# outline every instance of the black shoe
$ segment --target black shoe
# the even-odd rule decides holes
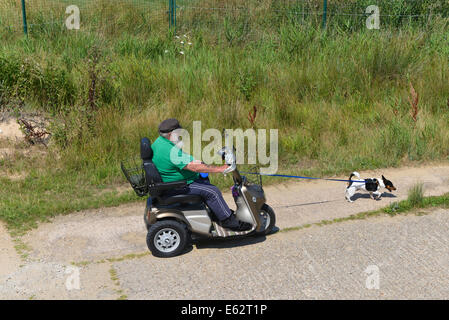
[[[230,216],[230,217],[224,220],[220,223],[221,226],[227,229],[234,231],[247,231],[251,229],[252,227],[252,225],[248,223],[240,221],[233,215]]]
[[[234,214],[231,214],[227,219],[220,221],[220,225],[224,228],[231,229],[240,227],[239,226],[239,221],[235,218]]]
[[[239,230],[236,231],[248,231],[252,229],[252,225],[249,223],[244,222],[240,221],[239,224]]]

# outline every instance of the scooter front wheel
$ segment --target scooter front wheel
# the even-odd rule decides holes
[[[261,209],[260,212],[260,218],[262,219],[263,229],[260,231],[255,233],[259,236],[267,235],[271,233],[275,225],[276,221],[275,213],[273,209],[268,205],[264,204]]]

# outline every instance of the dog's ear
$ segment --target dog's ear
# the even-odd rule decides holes
[[[384,180],[388,180],[383,176],[382,174],[382,179]]]

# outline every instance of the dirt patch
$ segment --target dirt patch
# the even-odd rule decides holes
[[[33,114],[21,115],[18,118],[6,112],[0,113],[0,160],[6,160],[13,161],[18,158],[43,158],[48,152],[48,148],[41,143],[32,142],[26,136],[17,119],[24,119],[37,128],[44,128],[49,124],[45,117]],[[13,173],[5,171],[2,167],[1,174],[13,180],[21,180],[26,177],[26,173]],[[42,140],[46,145],[48,142],[48,138],[46,137]]]
[[[6,177],[8,177],[10,180],[15,181],[20,181],[25,179],[27,175],[24,173],[14,173],[8,174],[7,172]]]
[[[9,158],[13,156],[15,152],[16,151],[12,148],[0,148],[0,159]]]
[[[16,141],[20,140],[20,141],[24,139],[24,135],[20,128],[20,126],[17,122],[17,120],[13,118],[9,118],[9,119],[0,122],[0,139],[6,139]]]
[[[15,142],[24,141],[39,140],[37,143],[43,143],[47,144],[50,137],[46,129],[49,124],[49,120],[43,115],[32,113],[22,113],[18,115],[14,115],[9,112],[0,112],[0,140],[7,140]]]

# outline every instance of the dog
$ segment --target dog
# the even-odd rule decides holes
[[[352,197],[357,191],[362,190],[369,192],[370,196],[373,200],[380,200],[382,193],[379,191],[383,188],[386,188],[390,192],[397,190],[391,181],[387,179],[382,175],[381,179],[374,178],[368,179],[364,179],[364,181],[352,181],[348,183],[348,187],[346,188],[345,197],[349,202],[353,202],[351,199]],[[357,172],[352,172],[348,180],[352,180],[353,177],[357,177],[357,179],[360,179],[360,174]]]

